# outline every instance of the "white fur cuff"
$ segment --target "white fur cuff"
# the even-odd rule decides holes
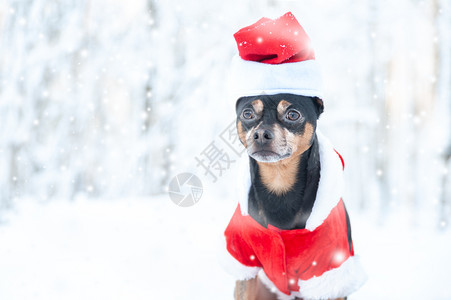
[[[279,300],[291,300],[297,297],[311,300],[334,299],[348,296],[360,288],[367,281],[367,276],[361,265],[360,260],[358,256],[350,256],[340,267],[328,271],[322,274],[321,276],[312,278],[308,280],[299,280],[298,284],[300,288],[298,292],[293,292],[289,295],[280,292],[262,270],[258,273],[258,277],[266,287],[276,294]]]

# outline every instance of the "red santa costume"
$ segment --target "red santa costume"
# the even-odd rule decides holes
[[[325,137],[317,130],[321,170],[316,199],[311,213],[306,223],[305,229],[281,230],[271,225],[265,228],[248,215],[248,195],[250,184],[249,165],[245,166],[242,174],[247,176],[239,181],[242,183],[238,206],[224,233],[224,255],[222,262],[225,269],[239,280],[251,279],[257,275],[261,281],[281,299],[293,299],[297,297],[308,299],[329,299],[347,296],[359,288],[366,281],[366,276],[354,252],[352,241],[348,241],[345,207],[342,200],[344,163],[342,158]],[[253,25],[243,28],[235,34],[240,56],[233,59],[232,70],[235,81],[234,86],[238,96],[245,96],[267,94],[288,93],[322,98],[320,77],[308,36],[291,13],[274,20],[263,18]]]

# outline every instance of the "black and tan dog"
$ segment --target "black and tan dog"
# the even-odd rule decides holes
[[[237,123],[237,128],[240,140],[247,149],[250,159],[251,185],[248,197],[248,214],[261,225],[265,227],[269,224],[283,230],[302,229],[306,227],[306,222],[310,215],[315,202],[321,170],[318,141],[316,133],[317,121],[323,110],[323,102],[320,98],[286,94],[241,97],[236,103]],[[256,277],[249,280],[237,281],[235,289],[235,299],[277,299],[276,294],[273,293]],[[349,246],[352,247],[351,234],[349,219],[346,212],[346,218]]]

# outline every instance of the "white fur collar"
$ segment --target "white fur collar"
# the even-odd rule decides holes
[[[323,223],[331,211],[337,204],[343,195],[344,189],[343,170],[341,161],[329,140],[318,130],[316,132],[318,138],[320,159],[321,168],[320,177],[316,198],[311,214],[306,223],[306,229],[313,230]],[[243,216],[248,214],[248,195],[251,183],[248,159],[242,159],[243,163],[241,166],[238,187],[238,198]]]

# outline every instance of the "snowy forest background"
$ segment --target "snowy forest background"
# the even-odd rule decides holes
[[[264,16],[273,18],[291,10],[311,37],[317,60],[321,63],[325,89],[325,111],[318,125],[345,158],[347,188],[345,198],[347,205],[355,212],[370,215],[375,224],[383,225],[385,220],[402,212],[407,226],[424,226],[445,232],[451,219],[451,37],[451,0],[282,1],[150,0],[1,0],[0,8],[0,225],[8,211],[18,209],[22,201],[43,204],[76,201],[80,199],[118,199],[143,198],[152,208],[162,201],[170,202],[166,194],[169,180],[181,172],[194,172],[203,182],[204,194],[198,205],[216,206],[233,201],[238,160],[246,158],[230,151],[233,162],[215,181],[195,161],[212,142],[225,149],[219,137],[234,119],[234,101],[228,92],[227,84],[229,63],[237,51],[232,33]]]
[[[80,194],[90,197],[148,196],[165,192],[165,187],[172,176],[186,170],[196,171],[195,157],[234,119],[234,101],[227,93],[227,75],[229,63],[236,50],[232,34],[240,28],[253,22],[262,16],[276,17],[289,10],[293,11],[312,39],[324,75],[326,112],[319,124],[346,158],[348,182],[352,183],[346,199],[363,209],[378,209],[382,216],[394,206],[404,205],[415,215],[427,209],[437,212],[436,222],[447,222],[451,213],[450,169],[451,45],[451,3],[443,0],[359,1],[168,1],[146,0],[122,1],[85,0],[47,1],[43,0],[17,1],[9,0],[0,2],[0,160],[0,208],[6,208],[22,197],[32,197],[38,201],[53,199],[73,199]],[[228,185],[224,183],[211,186],[214,191]]]

